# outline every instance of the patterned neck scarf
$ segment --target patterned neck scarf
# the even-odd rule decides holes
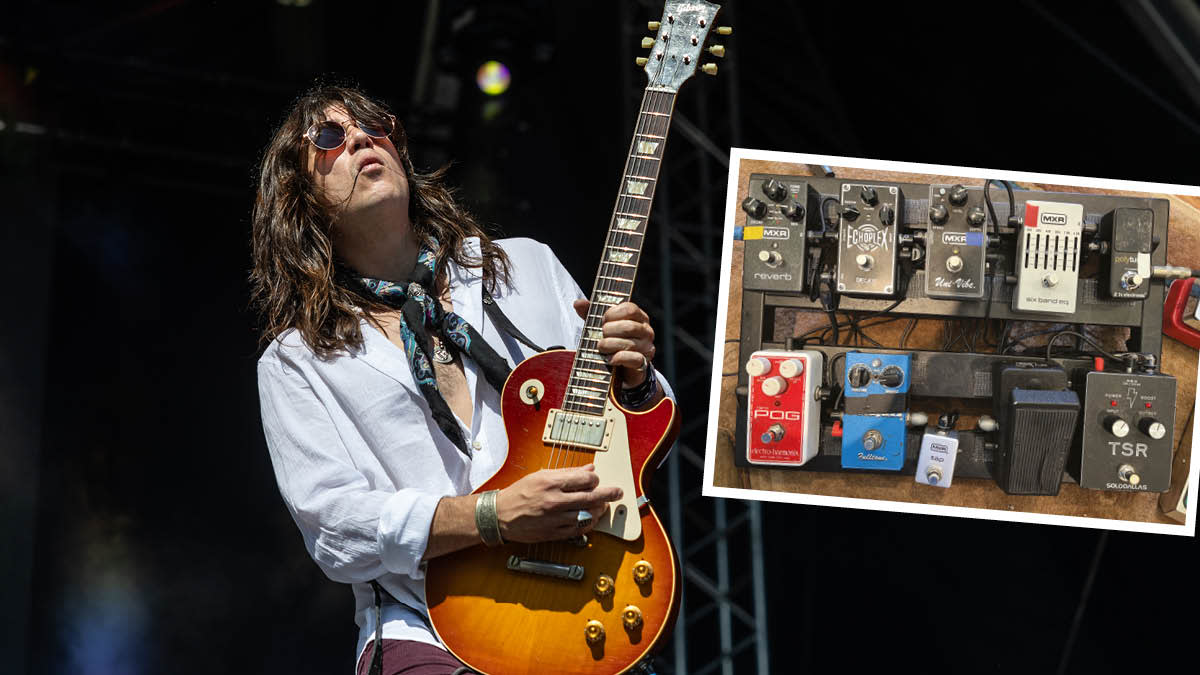
[[[405,284],[359,276],[366,289],[390,306],[400,309],[400,334],[413,376],[431,409],[431,413],[442,432],[469,458],[471,453],[459,425],[439,389],[434,369],[429,356],[432,352],[431,330],[443,338],[448,348],[471,357],[479,366],[490,385],[500,392],[510,371],[508,364],[467,321],[452,311],[446,311],[432,294],[435,278],[436,251],[440,245],[435,238],[419,250],[416,265]]]

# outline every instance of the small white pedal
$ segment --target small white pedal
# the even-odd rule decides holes
[[[1028,200],[1025,205],[1025,216],[1023,224],[1018,231],[1017,255],[1014,264],[1019,281],[1013,295],[1013,309],[1017,311],[1066,314],[1075,313],[1079,272],[1082,256],[1083,205],[1079,204]]]
[[[915,477],[916,482],[937,487],[946,488],[951,486],[959,443],[957,432],[928,426],[923,437],[918,459]]]

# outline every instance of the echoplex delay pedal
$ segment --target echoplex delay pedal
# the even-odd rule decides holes
[[[963,480],[988,480],[1010,495],[1055,496],[1065,483],[1114,492],[1160,492],[1169,489],[1174,435],[1176,381],[1161,369],[1165,284],[1199,275],[1194,270],[1166,265],[1169,202],[1159,198],[1029,191],[999,179],[978,185],[905,183],[780,174],[752,174],[739,217],[744,247],[739,429],[734,460],[738,466],[823,472],[902,474],[929,488],[949,489]],[[897,319],[945,321],[946,340],[939,349],[904,349],[912,322],[896,344],[873,340],[871,326]],[[820,312],[827,325],[797,336],[789,330],[796,312]],[[1097,341],[1104,329],[1126,330],[1123,347],[1114,352]]]

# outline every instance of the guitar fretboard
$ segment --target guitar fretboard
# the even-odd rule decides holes
[[[676,93],[650,87],[645,92],[601,259],[581,340],[576,353],[563,406],[566,410],[597,414],[603,411],[611,384],[612,372],[597,350],[604,313],[612,307],[630,299],[642,250],[655,189],[672,114]]]

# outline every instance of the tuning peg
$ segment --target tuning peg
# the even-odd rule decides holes
[[[701,65],[701,70],[706,74],[715,76],[717,74],[718,68],[717,64],[713,63],[710,63]]]
[[[658,21],[651,21],[647,23],[648,30],[653,32],[657,32],[662,24]]]
[[[653,47],[656,42],[654,38],[648,37],[643,37],[641,43],[641,47],[644,49],[649,49]]]
[[[644,66],[648,63],[649,59],[645,57],[639,57],[635,59],[637,66]]]
[[[733,31],[732,27],[726,26],[719,26],[716,30],[719,35],[726,35],[724,36],[732,35]]]
[[[706,50],[715,57],[723,58],[725,55],[725,47],[722,45],[713,45]]]

